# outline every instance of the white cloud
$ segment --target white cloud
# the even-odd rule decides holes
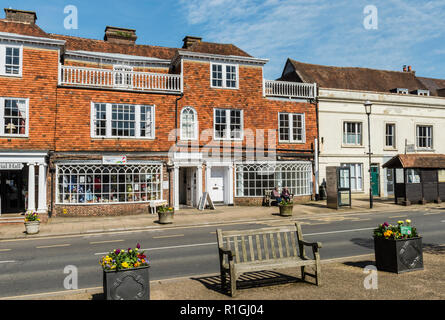
[[[399,70],[403,64],[425,63],[422,54],[422,46],[428,43],[428,54],[439,53],[445,49],[443,41],[437,41],[445,27],[445,0],[421,2],[412,0],[408,1],[396,0],[357,1],[343,0],[330,1],[324,0],[188,0],[181,0],[181,4],[185,10],[188,22],[205,30],[202,34],[205,40],[226,43],[232,43],[256,57],[269,58],[270,62],[265,69],[266,76],[270,78],[279,76],[287,57],[312,63],[355,66]],[[370,3],[378,8],[378,30],[366,30],[363,26],[363,8]]]

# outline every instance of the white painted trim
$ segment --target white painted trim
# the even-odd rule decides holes
[[[11,44],[0,44],[0,76],[10,77],[15,78],[20,78],[22,77],[23,67],[23,45]],[[7,46],[9,48],[14,48],[19,49],[19,73],[17,74],[10,74],[6,73],[6,50]]]
[[[302,144],[306,143],[306,128],[305,117],[305,113],[296,113],[282,112],[278,112],[278,137],[279,143],[288,144],[297,143]],[[298,115],[302,116],[302,140],[294,140],[293,137],[293,119],[291,119],[294,115]],[[280,137],[280,115],[283,114],[288,114],[289,139],[290,140],[281,140]]]
[[[30,122],[29,115],[29,98],[6,97],[0,97],[0,137],[13,138],[28,138],[29,136],[29,120]],[[24,100],[26,105],[25,108],[25,134],[8,134],[4,132],[5,128],[4,118],[5,118],[4,112],[5,106],[5,100]]]
[[[198,122],[198,115],[196,109],[191,106],[184,106],[181,111],[180,114],[180,140],[187,141],[197,140],[198,138],[198,130],[199,126]],[[193,125],[194,127],[194,132],[193,137],[189,138],[183,136],[183,129],[182,131],[183,125],[183,121],[182,117],[183,113],[186,109],[191,109],[194,114],[194,118],[195,120]]]
[[[238,64],[220,63],[215,62],[211,62],[210,65],[210,88],[215,89],[225,89],[238,90],[239,88],[239,68]],[[226,68],[227,66],[231,67],[235,67],[235,71],[236,83],[235,87],[227,87],[226,83],[227,79],[227,75]],[[213,66],[216,65],[220,65],[222,66],[221,70],[222,76],[221,82],[222,80],[222,86],[214,86],[213,83]]]
[[[180,50],[178,50],[175,56],[172,60],[172,64],[175,65],[177,64],[179,59],[185,59],[183,58],[202,60],[209,61],[222,62],[222,63],[226,62],[230,63],[231,62],[235,62],[247,64],[262,65],[266,64],[270,59],[265,59],[249,57],[229,55],[222,55],[216,54],[202,53]]]
[[[64,46],[66,42],[65,40],[60,40],[49,38],[31,36],[23,35],[12,33],[0,32],[0,40],[5,40],[9,42],[29,43],[34,44],[42,44],[54,46]]]
[[[213,140],[216,141],[242,141],[244,138],[244,110],[240,109],[215,108],[213,110]],[[230,138],[230,124],[231,126],[230,112],[231,110],[238,111],[240,111],[240,116],[241,120],[240,127],[241,125],[240,132],[240,138]],[[225,116],[226,120],[226,137],[222,138],[217,138],[216,135],[216,110],[224,110],[226,114]]]

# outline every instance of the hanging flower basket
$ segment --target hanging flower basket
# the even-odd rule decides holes
[[[107,300],[150,300],[149,266],[149,261],[143,252],[139,251],[141,245],[137,244],[136,248],[125,250],[117,249],[111,252],[99,261],[103,269],[103,286],[104,298]]]
[[[412,227],[410,219],[405,221],[399,221],[396,226],[386,223],[382,224],[374,230],[374,245],[376,265],[378,270],[399,273],[419,270],[423,270],[423,261],[422,238],[418,234],[416,228]]]

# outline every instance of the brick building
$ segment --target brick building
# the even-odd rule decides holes
[[[298,200],[306,200],[313,196],[314,160],[317,139],[316,86],[312,84],[263,80],[263,67],[268,61],[254,57],[233,45],[206,42],[197,37],[185,36],[180,49],[136,44],[136,30],[106,26],[103,41],[46,33],[36,25],[37,15],[33,12],[5,8],[6,18],[0,21],[0,156],[2,213],[29,210],[69,215],[114,215],[146,212],[151,201],[165,200],[177,209],[184,206],[197,206],[204,191],[208,192],[214,202],[229,205],[260,204],[265,190],[287,186]]]

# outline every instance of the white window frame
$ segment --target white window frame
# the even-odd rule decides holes
[[[356,121],[350,120],[352,121],[346,120],[348,121],[343,121],[342,132],[342,145],[345,146],[352,146],[359,147],[363,146],[363,122],[361,121]],[[355,132],[356,137],[358,134],[357,125],[360,125],[361,130],[360,131],[360,143],[357,143],[357,139],[354,140],[356,140],[355,143],[348,143],[347,139],[345,139],[345,135],[347,132],[347,124],[354,124],[356,125]]]
[[[2,76],[15,77],[22,77],[23,61],[23,45],[2,44],[0,44],[0,75]],[[19,58],[19,73],[17,74],[10,74],[6,73],[6,49],[7,47],[14,48],[18,48],[19,50],[20,57]]]
[[[90,122],[91,136],[93,138],[122,139],[134,139],[155,140],[155,121],[156,105],[143,105],[128,104],[124,103],[123,105],[130,105],[135,107],[135,136],[112,136],[112,105],[119,105],[123,103],[111,103],[95,102],[91,102],[91,118]],[[95,105],[98,104],[106,104],[106,135],[96,135],[96,116]],[[151,113],[151,136],[141,136],[141,116],[141,107],[143,106],[152,108]]]
[[[396,123],[392,122],[385,122],[384,144],[385,149],[397,149],[397,143],[396,126],[397,128]],[[393,144],[392,145],[388,145],[387,142],[387,137],[389,137],[389,135],[387,133],[387,126],[392,126],[393,128],[392,136],[393,142]]]
[[[6,97],[5,97],[0,97],[0,136],[5,137],[28,137],[29,135],[29,98]],[[25,134],[13,134],[5,133],[5,100],[21,100],[25,101],[26,106],[25,104],[26,109],[25,114]]]
[[[113,84],[115,87],[124,88],[132,88],[133,86],[133,77],[131,73],[133,72],[133,68],[132,66],[122,65],[113,65]],[[122,83],[118,83],[116,80],[116,77],[119,73],[122,78]],[[130,75],[129,82],[126,80],[128,80],[127,76]]]
[[[244,119],[243,110],[239,109],[230,109],[218,108],[214,108],[213,117],[213,138],[214,140],[225,141],[223,140],[239,141],[243,140],[244,136]],[[221,138],[216,136],[216,110],[225,111],[226,115],[226,128],[225,133],[226,131],[226,137]],[[233,111],[239,111],[241,120],[240,121],[240,137],[238,138],[231,138],[231,132],[230,128],[231,124],[230,112]]]
[[[185,106],[181,111],[180,116],[180,139],[183,140],[197,140],[198,136],[198,122],[197,113],[195,109],[193,107],[189,106]],[[188,110],[192,111],[194,116],[193,129],[193,135],[190,137],[185,136],[183,132],[183,115],[185,111],[187,111]]]
[[[210,62],[210,86],[211,88],[234,89],[239,89],[239,67],[237,64],[233,64],[221,63],[212,62],[211,64]],[[222,86],[214,86],[213,83],[214,78],[213,77],[213,66],[216,65],[221,65],[222,67]],[[235,67],[236,82],[235,87],[228,87],[226,83],[227,77],[227,75],[226,66]]]
[[[351,188],[351,192],[361,192],[364,190],[363,163],[341,163],[340,167],[349,167],[350,169]],[[353,177],[352,170],[351,166],[354,166],[354,175]],[[358,171],[360,173],[359,177],[357,175]],[[360,186],[358,183],[359,178],[360,179]]]
[[[416,124],[415,128],[416,145],[416,149],[421,150],[432,150],[433,148],[434,138],[433,140],[434,134],[434,126],[431,124]],[[425,147],[423,147],[419,146],[419,127],[425,127],[430,128],[430,135],[425,136],[425,138],[430,140],[430,145]]]
[[[149,163],[130,163],[126,165],[105,165],[101,163],[68,162],[56,164],[56,204],[69,205],[92,205],[132,203],[148,203],[152,201],[163,200],[163,165],[157,162]],[[100,178],[100,192],[95,191],[96,177]],[[119,176],[124,176],[124,182],[119,181]],[[124,191],[119,190],[119,185],[124,185]],[[116,181],[112,181],[111,176],[117,176]],[[108,182],[104,182],[104,176],[108,176]],[[117,195],[116,201],[111,199],[113,195]],[[112,186],[116,186],[117,191],[112,190]],[[104,186],[108,186],[108,191],[104,190]],[[122,194],[125,201],[120,200]],[[145,184],[145,190],[142,190],[143,184]],[[129,184],[132,190],[127,189]],[[93,200],[95,195],[97,201]],[[88,191],[89,187],[93,188]],[[136,182],[136,175],[138,178]]]
[[[306,141],[306,137],[305,118],[305,114],[303,113],[295,113],[279,112],[278,115],[278,134],[279,142],[282,143],[305,143]],[[293,117],[295,116],[301,116],[302,129],[302,138],[303,139],[299,140],[294,139],[293,134]],[[281,139],[280,130],[281,130],[280,121],[280,116],[287,114],[288,116],[288,124],[289,136],[289,140],[285,140]]]

